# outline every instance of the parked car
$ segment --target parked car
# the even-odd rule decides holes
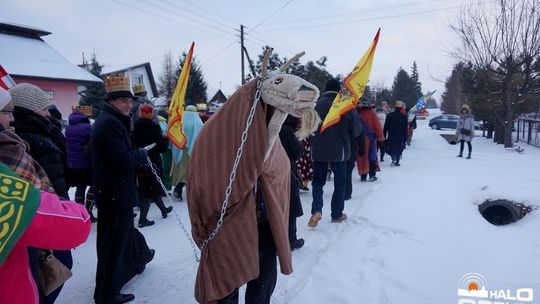
[[[429,121],[428,125],[433,129],[439,130],[443,128],[454,129],[456,129],[457,123],[459,119],[459,115],[447,114],[443,114],[433,118]]]
[[[424,108],[422,108],[416,112],[416,115],[417,119],[427,119],[429,116],[429,112]]]
[[[443,114],[433,118],[429,121],[428,125],[433,129],[439,130],[444,128],[449,129],[456,129],[457,125],[458,120],[459,122],[459,117],[458,115],[450,114]],[[481,125],[476,122],[475,123],[475,130],[481,130]]]

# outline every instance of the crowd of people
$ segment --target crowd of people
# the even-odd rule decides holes
[[[169,192],[181,202],[186,187],[193,237],[203,250],[220,250],[227,247],[229,252],[211,256],[204,252],[197,287],[215,291],[212,300],[221,303],[238,303],[238,286],[230,291],[229,285],[248,283],[246,303],[269,303],[277,279],[276,260],[278,255],[283,274],[291,271],[290,251],[302,248],[306,241],[297,235],[297,218],[303,215],[300,191],[312,191],[311,214],[307,225],[315,229],[323,217],[323,193],[326,182],[333,179],[334,187],[330,205],[330,221],[336,224],[346,221],[345,202],[352,198],[354,166],[362,182],[375,182],[386,153],[391,159],[391,167],[400,167],[404,149],[410,144],[416,123],[403,102],[396,100],[391,108],[385,101],[377,106],[367,99],[361,99],[356,108],[343,115],[339,121],[322,132],[317,127],[311,136],[299,138],[298,131],[309,117],[267,107],[255,113],[254,134],[246,143],[246,150],[257,154],[244,156],[253,168],[249,170],[239,165],[238,189],[229,193],[239,202],[251,200],[255,203],[241,207],[231,203],[219,238],[211,240],[212,248],[202,246],[210,231],[207,227],[217,226],[222,197],[225,191],[236,150],[231,148],[242,136],[241,128],[225,128],[216,117],[204,122],[194,106],[185,107],[182,121],[187,143],[183,150],[167,141],[167,114],[155,110],[141,85],[131,88],[125,75],[115,75],[106,79],[106,97],[99,115],[92,124],[89,115],[75,106],[64,129],[60,112],[51,105],[44,91],[32,84],[20,83],[7,90],[0,88],[0,170],[26,182],[38,192],[39,206],[30,216],[31,220],[27,226],[16,227],[22,236],[0,250],[0,303],[54,303],[63,286],[45,292],[41,271],[42,252],[48,250],[64,267],[71,268],[73,261],[70,250],[86,241],[92,223],[97,222],[97,265],[94,298],[96,303],[125,303],[134,299],[135,295],[121,293],[123,286],[134,277],[143,272],[157,252],[148,246],[144,235],[134,226],[135,210],[139,208],[138,229],[154,225],[147,217],[152,201],[160,210],[164,219],[174,210],[162,200]],[[474,121],[468,106],[464,105],[456,133],[457,140],[461,143],[459,157],[463,157],[464,143],[468,144],[468,159],[471,155]],[[339,79],[329,79],[314,109],[321,121],[325,119],[336,96],[342,89]],[[240,113],[248,113],[249,104],[236,101],[254,95],[255,85],[251,84],[237,93],[220,115],[234,117]],[[278,112],[286,114],[279,123],[279,133],[267,140],[278,142],[265,150],[265,129],[275,121],[270,117]],[[220,286],[219,278],[233,274],[243,278]],[[210,160],[204,149],[215,150],[219,146],[221,154]],[[196,288],[196,299],[206,302],[206,292]],[[249,226],[258,231],[238,237],[237,233]],[[224,265],[231,268],[229,274],[216,270]],[[243,263],[237,261],[238,253],[247,255]],[[207,189],[198,185],[210,182],[216,185]],[[76,188],[71,202],[68,191],[71,187]],[[210,177],[199,173],[214,169]],[[215,270],[219,277],[207,278]],[[287,189],[278,194],[275,189]],[[197,143],[200,132],[204,137]]]

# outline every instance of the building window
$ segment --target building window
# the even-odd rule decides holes
[[[143,82],[143,75],[141,74],[132,73],[132,86],[136,85],[137,84],[142,84]]]

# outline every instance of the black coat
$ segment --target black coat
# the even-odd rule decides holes
[[[365,153],[365,133],[364,128],[362,124],[361,119],[356,109],[352,111],[351,110],[353,118],[353,123],[355,124],[355,128],[360,131],[351,134],[351,153],[350,157],[348,161],[350,162],[354,162]]]
[[[290,205],[290,212],[292,216],[297,217],[304,215],[299,194],[300,185],[302,182],[296,166],[296,161],[301,158],[304,153],[304,148],[300,141],[295,136],[296,123],[298,120],[291,116],[289,116],[281,128],[279,135],[282,145],[285,150],[290,161],[291,173]]]
[[[133,143],[136,148],[142,148],[154,143],[156,143],[156,146],[148,151],[148,155],[154,166],[160,178],[163,180],[163,166],[161,156],[160,154],[168,150],[168,141],[162,134],[160,125],[149,119],[137,119],[134,124],[134,129],[132,133]],[[146,163],[137,169],[137,175],[138,187],[144,197],[151,198],[158,195],[163,197],[165,194],[155,176],[148,165]]]
[[[383,130],[386,139],[385,146],[386,152],[390,153],[394,151],[398,152],[403,150],[407,137],[407,131],[408,121],[406,115],[402,114],[398,109],[393,112],[388,114],[386,118],[385,123]]]
[[[320,129],[317,130],[312,138],[311,154],[313,161],[320,162],[340,162],[349,161],[351,154],[351,138],[357,137],[361,132],[361,128],[359,128],[359,124],[355,122],[353,110],[342,116],[339,122],[320,133]],[[315,109],[323,122],[328,112],[337,93],[329,91],[324,93],[317,102]]]
[[[135,168],[142,164],[146,163],[146,151],[142,149],[135,150],[132,145],[129,130],[131,122],[131,118],[122,114],[108,103],[104,103],[101,114],[97,118],[93,127],[91,142],[94,178],[94,190],[96,202],[99,208],[104,208],[116,210],[126,210],[134,208],[138,201],[135,173]]]
[[[65,139],[59,130],[51,124],[48,119],[32,111],[22,107],[16,106],[13,113],[15,120],[13,124],[16,134],[18,135],[28,143],[30,148],[29,153],[44,169],[52,183],[55,193],[61,197],[68,198],[66,183],[64,178],[65,158]]]

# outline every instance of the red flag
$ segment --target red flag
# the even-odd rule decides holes
[[[1,64],[0,66],[0,87],[5,88],[3,89],[7,90],[17,84],[14,81],[2,66]]]

